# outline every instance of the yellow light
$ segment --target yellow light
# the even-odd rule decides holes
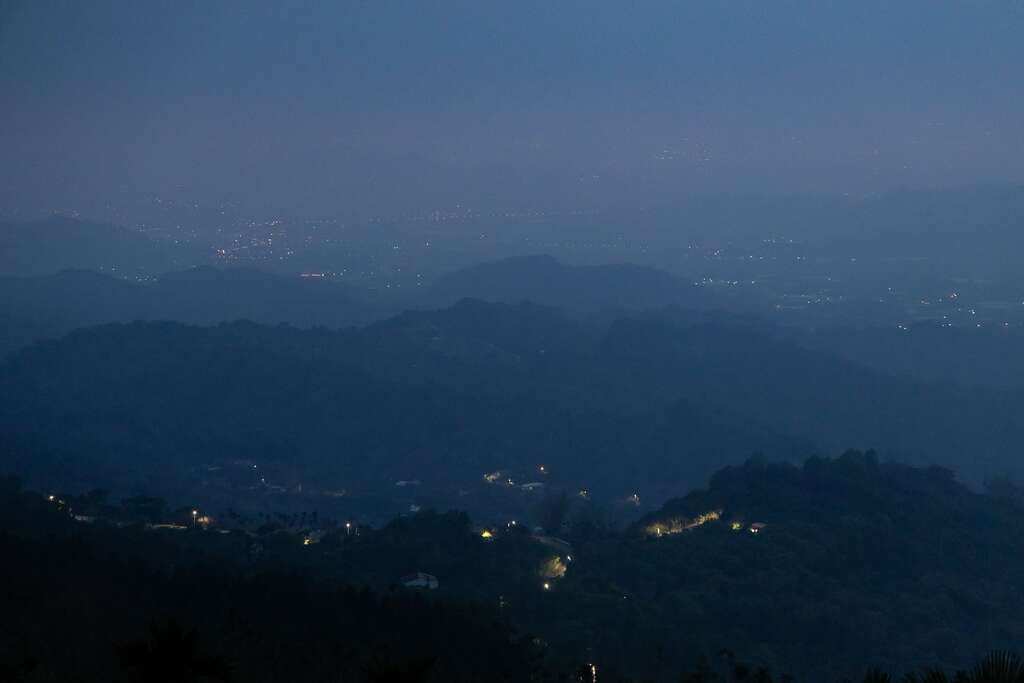
[[[303,544],[304,546],[308,546],[311,544],[311,540],[309,537],[305,537],[303,540]]]
[[[677,534],[687,530],[701,526],[709,522],[716,521],[721,517],[721,510],[714,510],[699,515],[693,519],[681,518],[673,518],[652,524],[645,528],[645,534],[653,536],[660,537],[667,534]]]
[[[55,500],[55,496],[53,495],[49,495],[48,498],[49,501],[52,502]]]
[[[493,537],[493,533],[489,530],[485,529],[480,534],[481,538],[486,539],[492,539]]]
[[[737,531],[742,529],[743,527],[743,523],[738,521],[735,521],[731,523],[731,528],[733,531]]]
[[[544,582],[543,586],[544,590],[550,590],[550,583],[546,582]]]
[[[543,562],[540,569],[540,575],[542,579],[553,579],[563,577],[567,571],[567,567],[560,556],[556,555]]]

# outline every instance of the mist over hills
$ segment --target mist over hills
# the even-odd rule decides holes
[[[364,324],[380,316],[375,301],[363,291],[338,283],[315,278],[288,277],[251,269],[224,269],[205,266],[165,274],[153,282],[144,284],[115,278],[90,271],[66,271],[40,278],[0,277],[0,354],[20,348],[36,340],[59,336],[79,327],[110,322],[128,322],[136,320],[173,320],[196,324],[209,324],[242,319],[267,324],[287,323],[299,327],[325,326],[335,328]]]
[[[1024,385],[1024,332],[1019,325],[989,323],[977,326],[969,319],[954,327],[940,318],[897,327],[900,317],[876,324],[813,315],[797,326],[765,316],[773,308],[759,298],[706,288],[653,268],[632,265],[572,266],[548,257],[518,257],[485,263],[447,275],[423,291],[394,297],[328,278],[285,276],[246,268],[200,267],[167,273],[149,283],[138,283],[88,271],[69,271],[36,278],[0,277],[0,354],[19,349],[34,341],[58,336],[83,325],[140,320],[175,320],[199,325],[246,319],[266,324],[338,328],[360,326],[392,316],[406,308],[429,310],[447,307],[466,297],[505,303],[533,302],[564,309],[570,316],[604,324],[651,309],[689,323],[720,321],[851,360],[887,374],[909,375],[920,380],[1013,389]],[[498,316],[490,324],[503,325]]]
[[[66,271],[43,277],[0,277],[0,353],[15,350],[34,340],[57,336],[78,327],[108,322],[129,322],[135,320],[173,320],[195,324],[210,324],[243,319],[266,324],[286,323],[298,327],[321,326],[335,328],[358,326],[393,315],[403,306],[420,309],[444,308],[466,298],[508,303],[533,302],[564,309],[576,317],[671,306],[708,310],[721,300],[663,271],[636,265],[571,266],[545,256],[503,259],[452,273],[421,293],[390,298],[328,278],[287,276],[248,268],[203,266],[164,274],[149,283],[133,282],[90,271]]]
[[[0,222],[0,275],[44,275],[67,269],[103,270],[124,277],[149,276],[215,262],[221,248],[235,256],[267,248],[265,255],[238,262],[294,275],[317,262],[322,270],[343,271],[346,248],[373,246],[348,267],[362,269],[370,260],[384,264],[401,254],[387,254],[398,242],[405,251],[434,238],[434,250],[414,251],[416,261],[446,263],[441,273],[515,256],[552,254],[564,261],[583,263],[631,263],[691,270],[702,265],[694,259],[704,250],[749,253],[768,241],[786,245],[809,258],[849,261],[928,263],[977,278],[1020,280],[1012,257],[1023,248],[1019,228],[1024,212],[1024,187],[1017,185],[981,185],[926,189],[906,189],[862,196],[725,194],[689,197],[638,205],[628,202],[585,215],[487,210],[435,211],[446,219],[431,224],[431,214],[330,221],[270,218],[256,209],[225,215],[220,205],[179,202],[190,213],[165,215],[158,211],[127,222],[140,230],[108,224],[117,218],[84,220],[55,215],[41,221]],[[623,302],[636,302],[636,278],[621,280]],[[579,300],[583,284],[596,282],[595,273],[575,273]],[[535,260],[536,273],[556,278],[566,276]],[[421,266],[407,260],[401,265],[416,272]],[[650,287],[672,287],[651,277]],[[472,269],[461,280],[472,283]],[[799,269],[799,264],[783,264],[784,268]],[[539,288],[537,282],[519,284]],[[481,234],[490,238],[482,245]]]
[[[610,310],[615,311],[681,306],[686,308],[705,309],[716,306],[716,298],[692,284],[667,273],[650,267],[628,264],[612,264],[600,266],[569,266],[550,256],[537,255],[507,258],[463,269],[440,277],[432,286],[426,297],[427,302],[443,305],[468,297],[491,301],[510,303],[529,301],[566,309],[577,315],[588,315]]]
[[[562,488],[588,488],[603,499],[625,498],[641,485],[655,499],[666,496],[684,481],[701,481],[723,462],[740,460],[758,449],[782,459],[807,450],[806,446],[723,413],[677,401],[664,403],[636,416],[559,405],[559,396],[495,391],[470,395],[436,382],[388,382],[371,376],[345,334],[239,324],[197,329],[167,322],[87,329],[14,355],[2,368],[4,434],[22,439],[7,454],[29,472],[67,477],[67,482],[104,481],[166,489],[195,480],[195,470],[236,460],[254,461],[279,485],[315,492],[330,488],[390,495],[397,480],[418,480],[429,499],[454,503],[458,489],[483,486],[483,474],[501,468],[522,482],[539,481]],[[472,372],[489,373],[500,384],[504,368],[486,363]],[[631,452],[632,464],[624,468],[617,455]],[[550,478],[535,473],[539,464],[547,466]]]
[[[862,258],[927,258],[946,264],[967,264],[982,268],[993,275],[1006,276],[1012,273],[1015,257],[1024,247],[1024,237],[1020,228],[1024,210],[1024,186],[978,186],[937,190],[906,190],[887,193],[876,199],[855,204],[837,220],[816,235],[809,231],[806,238],[818,244],[821,251],[845,253]]]
[[[1024,330],[1018,327],[987,326],[980,328],[956,328],[933,324],[919,324],[904,329],[872,327],[860,328],[840,327],[801,331],[785,330],[780,333],[804,346],[826,353],[835,354],[885,373],[916,377],[922,380],[971,386],[979,385],[1008,390],[1019,389],[1024,385]]]
[[[1024,402],[1020,393],[934,384],[886,375],[746,328],[715,322],[690,323],[662,316],[617,319],[607,327],[574,320],[544,307],[466,301],[446,310],[410,313],[362,328],[305,330],[240,323],[198,328],[174,323],[137,323],[85,329],[10,356],[0,368],[4,429],[10,458],[31,472],[61,477],[66,483],[117,481],[122,486],[189,487],[204,479],[201,468],[251,460],[273,473],[277,487],[358,490],[395,502],[409,497],[393,487],[397,480],[417,480],[424,499],[454,503],[460,490],[485,492],[484,473],[509,470],[518,485],[534,481],[562,490],[588,489],[605,500],[620,500],[638,491],[646,503],[663,500],[700,483],[718,468],[759,451],[773,458],[799,460],[814,452],[833,452],[849,446],[878,446],[883,455],[919,464],[944,464],[975,484],[1003,474],[1023,475],[1014,447],[1024,435],[1018,416]],[[551,475],[536,474],[542,464]]]
[[[11,223],[0,223],[0,275],[31,276],[45,275],[68,269],[85,269],[101,271],[125,277],[134,277],[147,274],[151,276],[189,264],[197,256],[184,246],[156,242],[142,232],[119,226],[54,215],[42,221]]]

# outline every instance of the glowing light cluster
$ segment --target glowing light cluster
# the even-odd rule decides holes
[[[659,537],[666,535],[677,534],[687,530],[695,528],[712,521],[716,521],[720,519],[722,515],[722,510],[714,510],[703,513],[692,519],[682,518],[673,518],[666,520],[653,523],[647,526],[644,530],[646,535]]]
[[[561,556],[553,556],[544,562],[540,571],[541,577],[547,579],[556,579],[561,578],[567,573],[567,566],[562,560]]]

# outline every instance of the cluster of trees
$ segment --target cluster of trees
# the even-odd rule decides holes
[[[727,648],[760,666],[822,681],[852,675],[867,657],[890,670],[908,670],[927,663],[950,669],[964,667],[975,654],[995,648],[1014,648],[1024,637],[1023,600],[1017,588],[1024,579],[1024,509],[1017,489],[1005,482],[984,495],[964,487],[947,470],[883,463],[872,453],[850,452],[835,460],[813,458],[800,467],[755,459],[714,475],[710,487],[670,502],[625,533],[570,535],[576,560],[556,592],[557,607],[534,618],[564,639],[558,646],[585,645],[606,654],[606,662],[645,667],[652,676],[678,670],[686,660]],[[652,537],[643,531],[658,520],[693,519],[706,512],[721,510],[721,518],[680,534]],[[753,522],[766,525],[755,535],[748,530]]]
[[[40,494],[21,491],[6,480],[0,499],[0,630],[0,679],[7,681],[161,681],[179,683],[190,681],[428,681],[531,680],[540,672],[540,654],[530,638],[513,632],[494,609],[460,601],[441,602],[404,590],[376,592],[321,578],[298,568],[254,566],[237,562],[229,553],[210,551],[209,538],[221,535],[196,531],[174,539],[135,527],[119,529],[80,524]]]
[[[969,668],[951,672],[935,667],[924,667],[898,676],[876,667],[869,668],[862,676],[845,679],[843,683],[858,681],[865,683],[1017,683],[1024,681],[1024,658],[1007,650],[996,650],[984,656]],[[698,667],[683,674],[680,679],[681,683],[792,683],[793,677],[787,674],[775,675],[764,667],[756,668],[742,662],[737,662],[734,653],[722,650],[714,660],[702,659]],[[585,673],[579,677],[586,681]]]
[[[1016,646],[1024,636],[1024,602],[1017,588],[1024,577],[1024,495],[1008,481],[995,482],[985,494],[970,490],[941,468],[916,468],[879,461],[876,454],[852,451],[835,460],[815,458],[798,467],[755,459],[715,474],[709,487],[672,501],[624,531],[602,523],[591,502],[557,496],[539,508],[536,520],[546,519],[558,507],[558,535],[572,547],[566,573],[543,590],[542,565],[554,552],[519,526],[497,528],[493,540],[482,542],[465,515],[417,515],[365,533],[335,554],[328,538],[313,554],[290,551],[290,557],[323,557],[304,566],[345,580],[384,584],[375,569],[392,576],[401,566],[413,566],[439,576],[443,593],[501,606],[504,615],[525,630],[540,635],[550,656],[566,668],[575,659],[594,658],[605,672],[667,680],[696,660],[729,648],[756,668],[788,672],[801,679],[834,680],[855,676],[869,662],[897,672],[931,665],[950,671],[966,667],[977,653]],[[685,532],[656,538],[644,532],[653,523],[667,519],[694,519],[712,510],[722,515]],[[748,530],[757,522],[764,525],[756,535]]]

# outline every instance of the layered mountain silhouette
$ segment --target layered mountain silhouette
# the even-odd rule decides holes
[[[657,316],[620,318],[607,325],[574,321],[556,310],[529,304],[507,305],[467,300],[441,311],[408,313],[364,328],[307,330],[242,322],[201,328],[174,323],[138,323],[88,328],[14,354],[0,368],[3,432],[56,459],[78,477],[164,471],[233,457],[281,462],[299,478],[382,486],[397,479],[432,480],[438,487],[478,481],[485,471],[510,467],[529,472],[542,462],[558,472],[561,487],[589,486],[611,498],[637,488],[656,500],[699,483],[717,468],[761,450],[777,458],[800,459],[817,450],[830,453],[848,446],[877,446],[883,455],[912,462],[946,464],[973,482],[1021,470],[1012,445],[1024,438],[1020,393],[934,384],[886,375],[745,327]]]

